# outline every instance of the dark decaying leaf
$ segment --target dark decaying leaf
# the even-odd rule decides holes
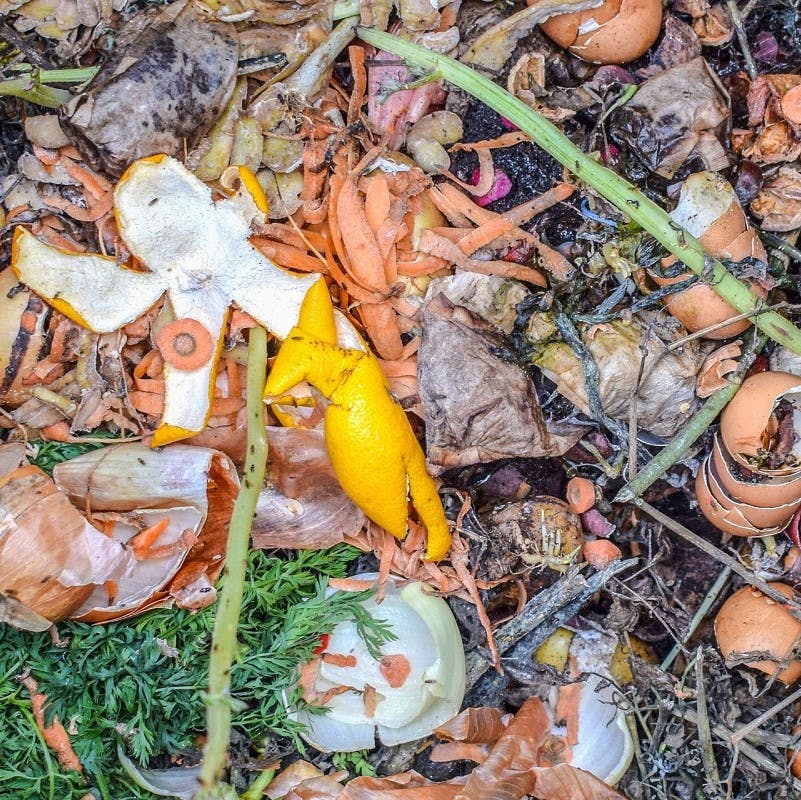
[[[75,97],[65,107],[60,119],[65,131],[89,163],[95,168],[118,177],[133,160],[159,153],[177,155],[193,144],[212,124],[232,93],[236,76],[238,51],[232,27],[222,23],[204,21],[189,3],[178,2],[159,10],[154,9],[137,15],[122,30],[108,59],[85,91]]]
[[[643,83],[630,102],[610,116],[610,134],[615,141],[630,148],[637,158],[651,170],[665,177],[672,177],[679,168],[693,153],[699,156],[708,169],[715,170],[729,165],[718,137],[723,134],[728,124],[730,101],[718,78],[701,56],[663,71]]]
[[[423,313],[423,329],[418,360],[421,398],[427,422],[426,433],[428,459],[435,472],[450,468],[514,457],[536,457],[560,455],[580,439],[583,429],[573,428],[564,432],[549,429],[542,414],[534,385],[517,361],[509,342],[499,331],[464,307],[454,305],[440,293],[428,302]]]

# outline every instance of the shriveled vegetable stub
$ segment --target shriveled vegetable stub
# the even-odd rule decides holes
[[[64,130],[92,167],[118,177],[133,160],[158,153],[177,155],[200,138],[212,124],[232,93],[236,76],[238,49],[232,26],[202,17],[191,3],[182,1],[136,15],[118,36],[110,56],[88,87],[65,106],[60,119]]]
[[[374,747],[376,732],[384,745],[395,745],[424,737],[458,712],[465,690],[465,658],[461,637],[454,617],[444,599],[431,594],[431,588],[421,583],[404,584],[391,576],[380,604],[372,598],[363,603],[364,609],[376,619],[385,621],[395,638],[380,646],[380,652],[371,651],[359,634],[356,621],[341,622],[323,642],[317,660],[303,666],[300,678],[304,701],[322,705],[329,713],[295,712],[296,719],[309,727],[303,738],[318,749],[324,751],[351,751]],[[356,588],[370,588],[378,577],[375,573],[357,575],[352,582]]]

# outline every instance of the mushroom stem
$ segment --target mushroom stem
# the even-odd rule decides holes
[[[623,178],[594,160],[575,145],[552,123],[490,80],[464,64],[387,33],[361,27],[356,32],[363,41],[400,57],[413,67],[431,72],[466,91],[492,108],[517,126],[561,163],[580,180],[592,187],[651,235],[697,275],[707,280],[715,291],[740,313],[754,312],[754,324],[774,340],[801,356],[801,330],[776,312],[762,310],[763,303],[718,260],[708,254],[697,240],[671,220],[665,211]]]
[[[232,704],[230,693],[230,675],[237,644],[237,631],[243,596],[252,520],[266,471],[267,449],[263,396],[267,362],[267,331],[260,326],[250,329],[248,349],[247,400],[247,457],[241,487],[232,513],[226,556],[226,565],[216,611],[209,666],[209,685],[204,700],[206,705],[207,735],[200,778],[202,787],[199,798],[226,798],[221,779],[226,762],[231,730]]]

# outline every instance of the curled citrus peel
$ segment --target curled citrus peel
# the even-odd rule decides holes
[[[158,342],[165,357],[165,397],[163,413],[151,444],[158,446],[193,435],[203,429],[208,418],[223,330],[231,303],[236,305],[279,338],[285,338],[297,319],[300,305],[316,275],[295,276],[277,267],[248,242],[251,222],[264,219],[265,199],[256,181],[242,168],[240,191],[214,203],[210,189],[175,159],[160,155],[136,161],[121,178],[114,190],[115,211],[121,236],[129,250],[149,272],[135,271],[111,258],[96,254],[74,254],[42,243],[20,226],[14,236],[12,266],[18,278],[65,315],[97,333],[111,332],[136,319],[165,294],[175,323],[190,327],[195,347],[187,339]],[[180,357],[181,346],[198,354],[193,358]]]
[[[434,561],[443,558],[449,549],[451,537],[435,482],[426,470],[425,458],[404,411],[391,395],[388,383],[376,358],[369,352],[342,346],[338,343],[333,307],[325,282],[320,279],[311,286],[301,306],[298,322],[282,344],[266,383],[264,396],[271,400],[278,398],[304,379],[331,401],[325,414],[325,439],[335,473],[346,494],[372,520],[400,540],[407,534],[407,495],[411,494],[412,502],[428,532],[427,558]]]

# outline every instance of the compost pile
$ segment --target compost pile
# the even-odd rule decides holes
[[[11,798],[178,798],[613,800],[793,798],[801,791],[801,534],[801,247],[801,13],[795,0],[632,0],[426,1],[0,0],[0,681],[3,796]]]

